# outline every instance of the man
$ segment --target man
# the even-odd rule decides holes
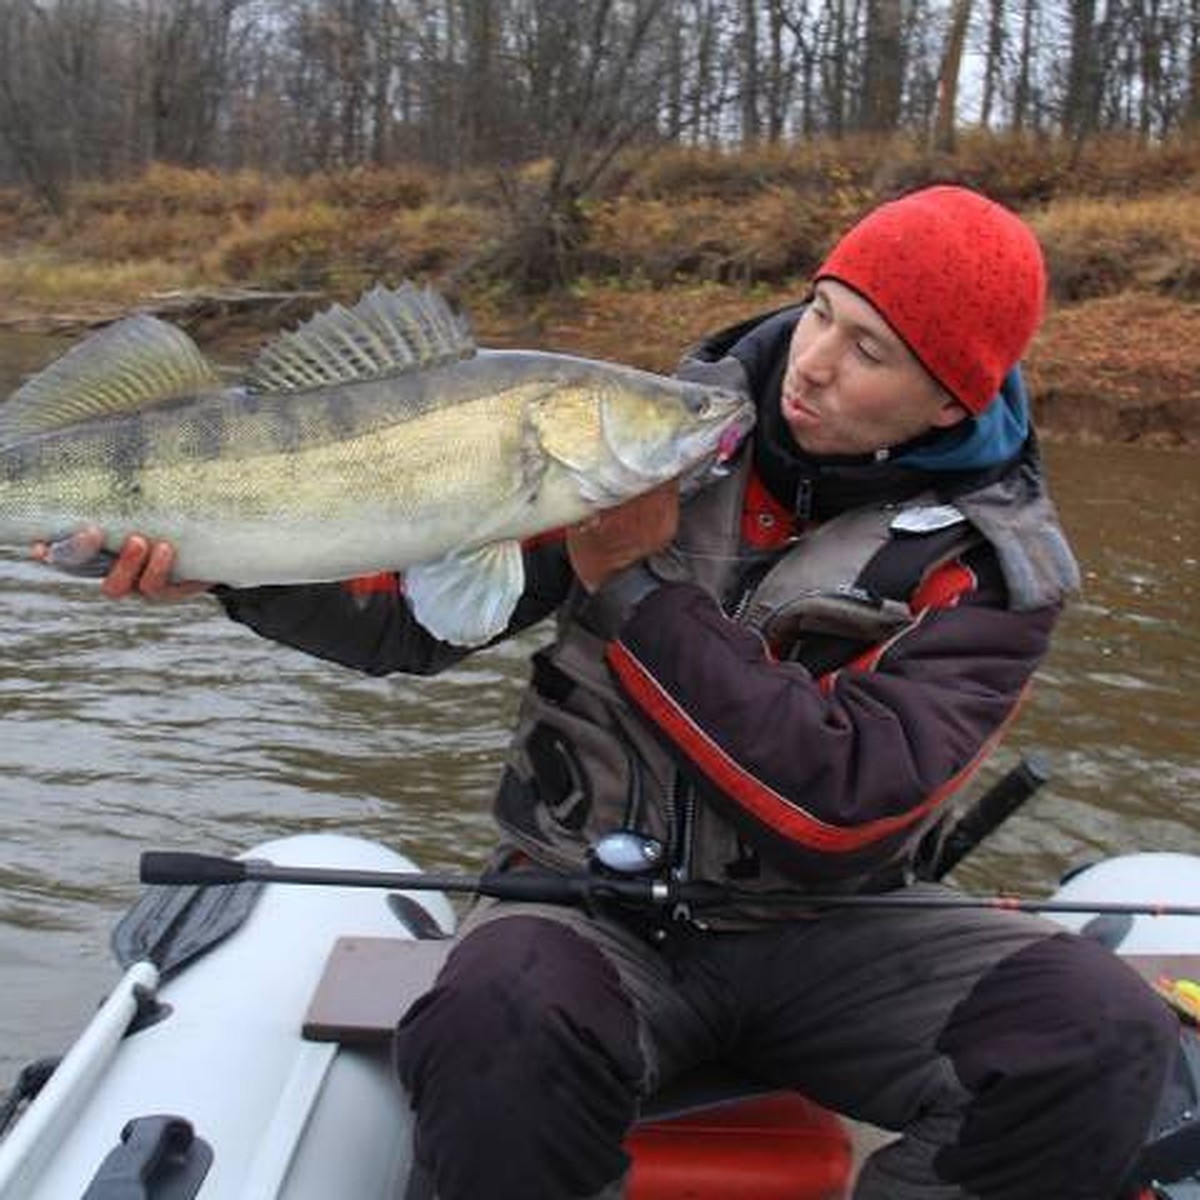
[[[817,273],[810,301],[709,338],[683,370],[739,375],[758,402],[760,424],[729,477],[680,504],[675,488],[663,488],[526,552],[529,581],[512,630],[557,612],[557,640],[534,656],[532,680],[497,797],[498,869],[586,869],[602,837],[631,830],[672,877],[734,883],[745,900],[718,910],[607,908],[587,913],[547,905],[492,903],[474,909],[433,990],[409,1010],[396,1035],[396,1062],[417,1110],[417,1154],[444,1200],[617,1197],[627,1165],[621,1144],[643,1098],[693,1065],[715,1059],[902,1135],[869,1159],[856,1184],[857,1200],[1117,1200],[1157,1104],[1177,1037],[1165,1005],[1099,945],[1023,915],[977,910],[806,909],[805,891],[877,891],[913,885],[916,848],[1013,717],[1077,574],[1042,479],[1018,363],[1041,319],[1046,277],[1037,240],[1015,215],[970,189],[935,186],[880,207],[849,231]],[[439,670],[467,652],[437,642],[411,619],[398,586],[365,594],[327,585],[218,591],[231,616],[268,636],[371,673]],[[193,586],[168,584],[171,547],[132,538],[104,586],[110,594],[184,595]]]

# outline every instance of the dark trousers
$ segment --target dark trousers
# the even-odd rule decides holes
[[[834,1110],[902,1135],[868,1160],[854,1190],[858,1200],[1115,1200],[1146,1133],[1177,1045],[1176,1019],[1134,972],[1101,946],[1020,914],[981,910],[844,910],[750,932],[712,932],[681,925],[659,943],[621,922],[548,906],[493,904],[472,915],[432,991],[414,1005],[396,1033],[397,1068],[416,1109],[416,1155],[435,1180],[439,1200],[569,1200],[613,1193],[628,1164],[620,1146],[642,1098],[698,1062],[727,1059],[761,1081],[796,1089]]]

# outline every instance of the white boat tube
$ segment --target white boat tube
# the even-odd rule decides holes
[[[0,1200],[23,1200],[31,1194],[34,1180],[71,1130],[108,1067],[146,996],[153,996],[158,984],[159,973],[153,964],[145,961],[136,963],[129,968],[51,1076],[36,1101],[0,1146]]]

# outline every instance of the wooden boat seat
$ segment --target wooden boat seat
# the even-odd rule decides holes
[[[304,1039],[360,1046],[385,1043],[410,1005],[431,986],[453,943],[449,939],[413,940],[379,937],[343,937],[336,940],[301,1027]],[[695,1069],[644,1106],[643,1118],[663,1119],[729,1102],[736,1099],[779,1090],[739,1075],[723,1064],[714,1063]]]
[[[432,984],[453,943],[450,939],[416,940],[380,937],[342,937],[335,942],[301,1028],[306,1040],[334,1041],[350,1046],[387,1042],[404,1013]],[[753,1080],[720,1062],[703,1065],[674,1083],[644,1106],[643,1118],[659,1120],[779,1089]],[[1200,980],[1200,955],[1127,956],[1124,960],[1154,986],[1163,978]]]

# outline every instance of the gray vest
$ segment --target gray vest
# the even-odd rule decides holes
[[[690,580],[707,590],[733,618],[760,632],[780,657],[804,662],[806,638],[816,633],[875,645],[896,634],[913,620],[906,602],[862,596],[854,586],[865,566],[895,537],[920,538],[925,527],[958,529],[932,567],[985,538],[995,546],[1010,589],[1011,606],[1029,608],[1058,601],[1078,579],[1055,516],[1030,473],[1025,496],[1009,479],[968,497],[949,510],[927,494],[899,504],[867,506],[844,513],[803,534],[783,552],[756,556],[741,543],[740,525],[748,468],[745,460],[733,474],[685,501],[676,542],[652,561],[653,571],[665,580]],[[578,587],[560,611],[556,643],[534,655],[533,685],[527,691],[496,804],[496,816],[509,841],[544,866],[572,870],[585,866],[588,846],[616,829],[634,829],[668,843],[676,860],[691,877],[726,880],[731,864],[746,860],[747,849],[735,826],[721,814],[697,802],[659,738],[620,693],[605,662],[603,642],[577,619],[585,596]],[[740,886],[760,890],[798,885],[763,862],[753,879],[738,879]],[[868,878],[839,880],[847,891],[872,885]],[[909,851],[926,830],[914,828]]]

